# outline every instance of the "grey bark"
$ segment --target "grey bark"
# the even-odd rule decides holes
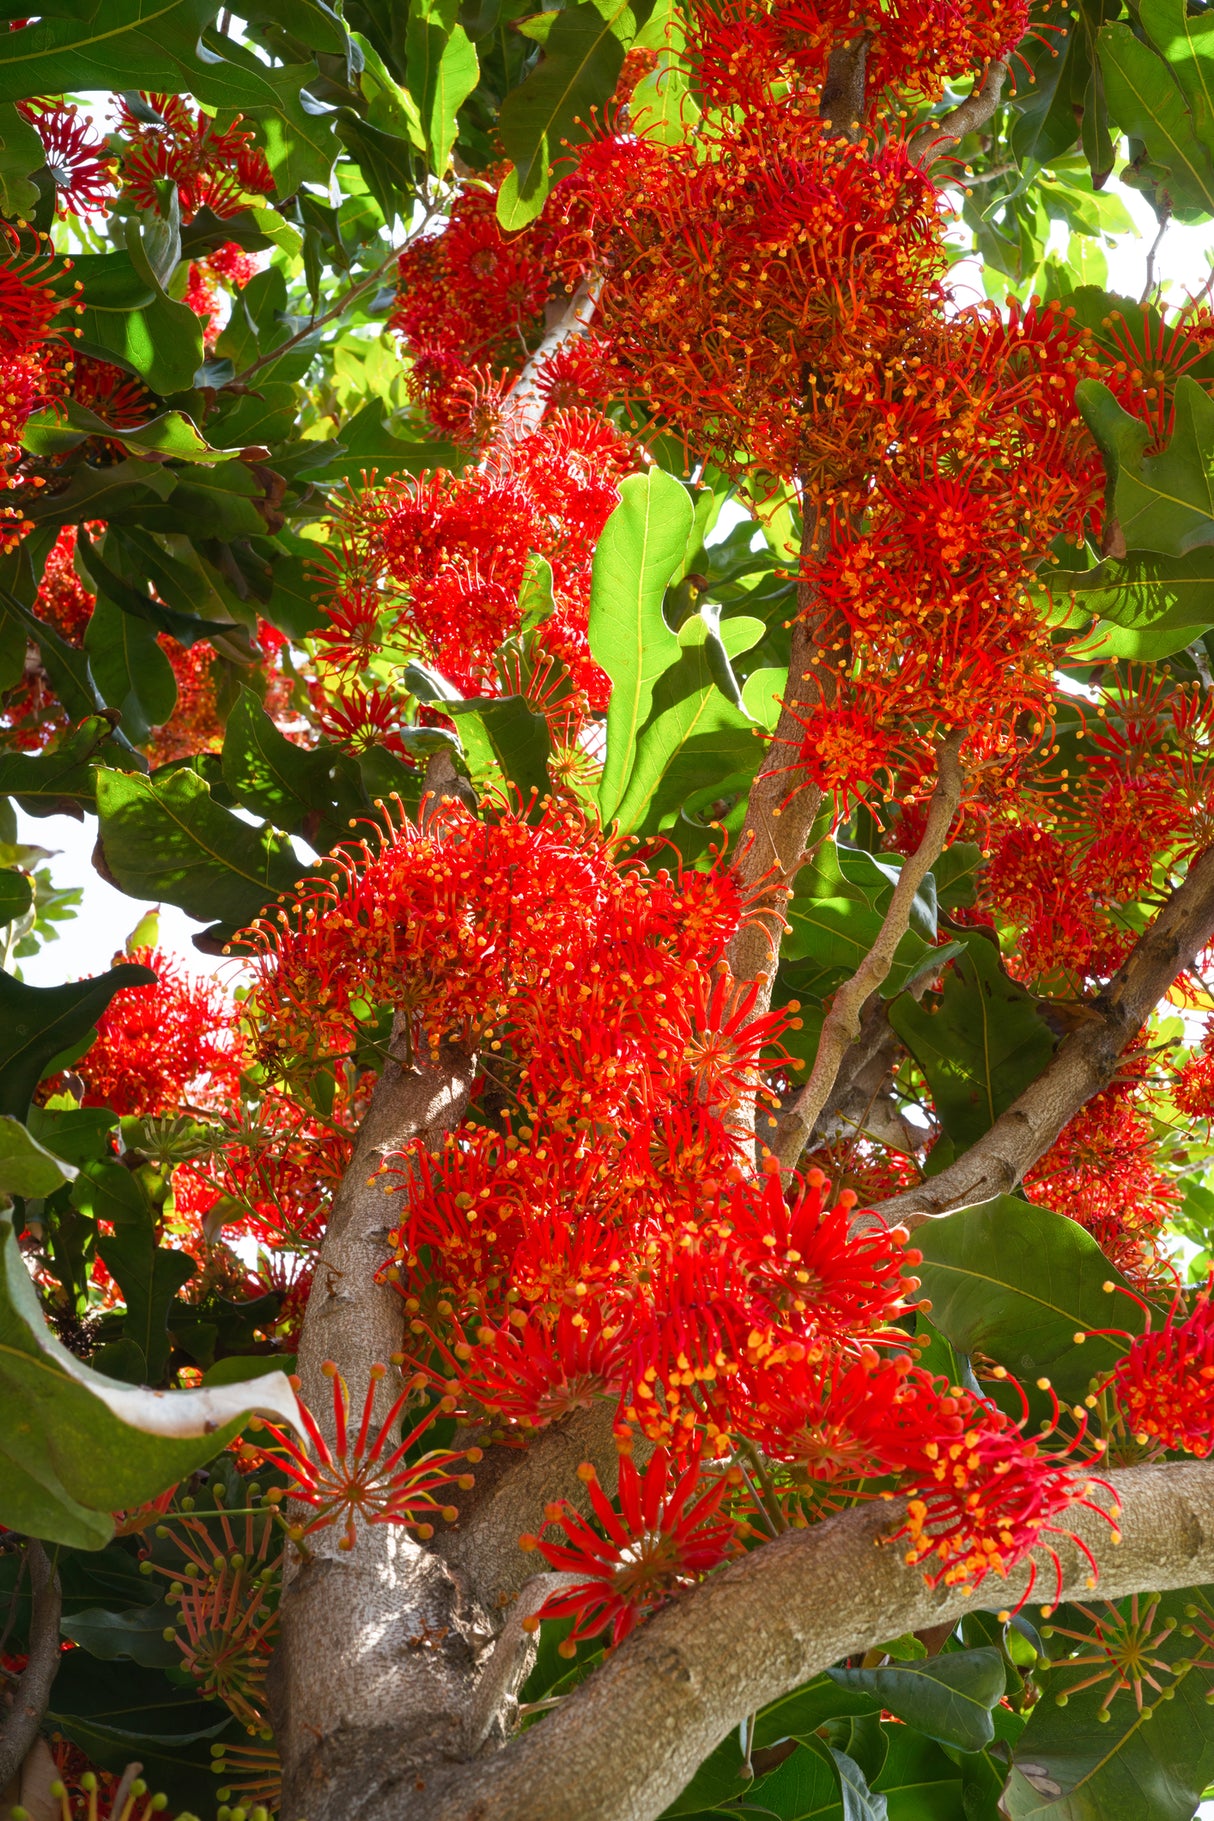
[[[59,1665],[61,1596],[58,1576],[41,1542],[30,1538],[24,1547],[32,1594],[28,1661],[16,1684],[7,1710],[0,1710],[0,1792],[15,1778],[38,1736],[49,1701],[51,1689]]]

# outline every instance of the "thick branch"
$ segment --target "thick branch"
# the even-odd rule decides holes
[[[1189,967],[1214,934],[1214,847],[1201,853],[1118,972],[1092,1003],[1090,1017],[1065,1038],[1049,1065],[978,1142],[939,1175],[880,1204],[875,1212],[884,1220],[915,1226],[930,1218],[1010,1191],[1053,1143],[1068,1122],[1091,1097],[1109,1085],[1120,1056],[1180,972]]]
[[[28,1660],[14,1690],[11,1704],[0,1720],[0,1791],[4,1790],[20,1769],[36,1739],[50,1699],[51,1688],[59,1666],[61,1595],[58,1577],[41,1543],[32,1539],[25,1546],[26,1561],[31,1580],[32,1602]]]
[[[359,1813],[364,1821],[609,1821],[652,1821],[686,1785],[705,1756],[749,1714],[837,1661],[896,1635],[955,1620],[972,1608],[997,1610],[1014,1603],[1024,1587],[1024,1570],[1004,1582],[992,1577],[969,1599],[955,1588],[930,1589],[888,1536],[902,1507],[875,1502],[767,1544],[710,1579],[634,1635],[565,1703],[503,1753],[462,1766],[436,1768],[424,1787],[386,1789]],[[1119,1546],[1101,1517],[1081,1509],[1073,1525],[1101,1564],[1099,1587],[1103,1598],[1183,1587],[1214,1580],[1214,1462],[1131,1468],[1109,1476],[1121,1504]],[[1064,1598],[1086,1597],[1091,1587],[1089,1562],[1075,1545],[1060,1541]],[[1053,1565],[1042,1561],[1043,1589],[1053,1596]]]
[[[282,1604],[281,1639],[274,1663],[275,1728],[284,1767],[284,1813],[316,1818],[343,1810],[327,1808],[324,1799],[334,1777],[359,1777],[372,1741],[397,1757],[414,1746],[459,1749],[474,1645],[452,1615],[461,1608],[445,1565],[403,1531],[386,1525],[361,1528],[355,1549],[341,1553],[334,1530],[315,1533],[312,1553],[289,1577]],[[304,1320],[299,1357],[302,1394],[324,1429],[330,1428],[331,1388],[320,1367],[327,1358],[336,1362],[358,1407],[372,1367],[402,1349],[404,1304],[391,1285],[375,1285],[375,1273],[388,1257],[394,1204],[376,1173],[387,1156],[417,1137],[432,1147],[460,1121],[467,1103],[473,1067],[467,1055],[449,1048],[431,1065],[416,1067],[390,1061],[377,1087],[331,1213]],[[391,1394],[391,1374],[380,1387],[380,1417]]]
[[[958,140],[986,125],[1003,96],[1003,84],[1007,83],[1008,65],[995,62],[988,69],[981,85],[958,106],[938,120],[930,120],[918,130],[910,145],[910,155],[920,167],[932,164],[951,146],[956,146]]]
[[[544,366],[567,341],[578,339],[587,333],[594,313],[598,291],[597,282],[590,278],[582,281],[563,308],[550,307],[548,324],[541,342],[529,358],[506,399],[503,433],[509,440],[517,440],[537,429],[545,413],[547,394],[541,387],[541,377]]]
[[[837,132],[848,139],[856,139],[864,116],[867,58],[870,35],[864,32],[851,45],[835,47],[831,52],[819,103],[819,116]]]
[[[964,733],[955,731],[939,747],[937,782],[922,838],[916,851],[905,859],[877,938],[853,975],[838,988],[825,1018],[810,1078],[782,1122],[775,1150],[783,1164],[795,1165],[826,1104],[847,1051],[860,1035],[864,1007],[888,976],[899,944],[907,933],[916,897],[928,873],[944,848],[959,805],[963,781],[959,753]]]
[[[963,102],[943,117],[928,122],[911,140],[909,150],[910,158],[925,168],[942,155],[947,148],[984,126],[991,118],[999,105],[1009,66],[998,60],[989,66],[982,84]]]

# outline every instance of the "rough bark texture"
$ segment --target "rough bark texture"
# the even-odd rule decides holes
[[[13,1691],[10,1707],[0,1711],[0,1793],[15,1778],[37,1738],[60,1659],[60,1637],[61,1594],[59,1580],[41,1543],[32,1539],[24,1545],[32,1595],[29,1653],[27,1663]]]
[[[941,1214],[1009,1192],[1052,1144],[1078,1110],[1113,1079],[1119,1057],[1182,970],[1189,967],[1214,934],[1214,848],[1201,854],[1107,987],[1091,1002],[1090,1017],[1064,1039],[1049,1065],[977,1143],[938,1175],[882,1203],[875,1212],[884,1220],[898,1220],[912,1227]]]
[[[459,1751],[468,1676],[477,1644],[474,1613],[467,1611],[444,1564],[401,1530],[387,1525],[361,1528],[353,1551],[339,1552],[334,1529],[316,1533],[312,1553],[290,1576],[284,1594],[274,1682],[278,1742],[284,1765],[284,1813],[314,1820],[349,1813],[367,1763],[386,1754],[401,1762],[434,1750]],[[321,1363],[333,1359],[347,1380],[352,1403],[360,1407],[370,1367],[402,1349],[404,1305],[394,1288],[374,1285],[374,1274],[388,1256],[394,1204],[375,1175],[385,1156],[418,1136],[433,1146],[458,1122],[467,1104],[472,1068],[469,1057],[451,1050],[433,1067],[411,1068],[390,1061],[379,1083],[329,1220],[304,1323],[299,1356],[301,1395],[325,1429],[333,1395]],[[391,1401],[391,1375],[380,1387],[380,1415]]]
[[[955,1589],[931,1590],[888,1537],[901,1506],[877,1503],[848,1512],[805,1531],[790,1532],[717,1575],[638,1631],[566,1702],[504,1752],[463,1766],[435,1766],[424,1786],[389,1784],[356,1811],[360,1821],[653,1821],[686,1784],[704,1757],[749,1714],[843,1657],[909,1630],[955,1621],[968,1609],[1001,1609],[1017,1600],[1024,1572],[1008,1582],[989,1580],[969,1600]],[[1102,1518],[1081,1509],[1074,1527],[1101,1562],[1100,1595],[1112,1599],[1134,1590],[1177,1588],[1214,1580],[1214,1462],[1132,1468],[1109,1476],[1121,1502],[1120,1545]],[[1065,1597],[1084,1597],[1090,1590],[1090,1565],[1075,1545],[1058,1538]],[[1042,1592],[1053,1594],[1053,1564],[1042,1563]]]

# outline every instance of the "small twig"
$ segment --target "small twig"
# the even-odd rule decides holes
[[[890,971],[898,945],[908,929],[916,894],[944,847],[960,801],[963,780],[959,756],[964,730],[956,730],[939,746],[938,779],[922,839],[916,851],[905,860],[878,935],[854,974],[838,988],[825,1019],[810,1078],[783,1120],[775,1149],[782,1163],[794,1166],[828,1099],[848,1049],[859,1035],[861,1018],[869,998],[881,986]]]
[[[982,84],[964,101],[943,117],[927,122],[912,138],[909,148],[910,158],[923,167],[936,160],[948,145],[956,143],[986,124],[998,107],[1009,68],[1003,61],[995,61],[989,66]]]
[[[1155,287],[1155,265],[1156,257],[1171,219],[1171,212],[1166,203],[1161,205],[1158,231],[1147,253],[1146,266],[1146,280],[1140,300],[1140,307],[1145,307]]]
[[[273,349],[268,351],[236,375],[228,385],[244,384],[259,371],[275,362],[318,330],[340,317],[355,301],[377,285],[392,265],[430,219],[430,212],[415,234],[410,234],[401,245],[393,247],[386,257],[368,274],[347,288],[330,308],[317,317],[311,318],[305,326]]]
[[[20,1768],[39,1733],[59,1664],[61,1593],[57,1573],[41,1542],[31,1538],[25,1546],[32,1586],[32,1604],[27,1665],[16,1686],[11,1705],[0,1723],[0,1791],[7,1787]]]

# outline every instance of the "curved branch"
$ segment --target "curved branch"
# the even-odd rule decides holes
[[[954,144],[986,124],[997,110],[1008,73],[1008,64],[997,60],[988,67],[984,80],[967,99],[941,118],[929,121],[910,141],[909,158],[923,166],[929,165],[942,155],[947,146]]]
[[[887,978],[899,944],[908,930],[916,895],[945,845],[960,802],[963,782],[959,753],[965,731],[957,729],[939,746],[938,777],[921,842],[914,853],[905,859],[877,937],[853,975],[836,990],[825,1018],[810,1078],[782,1120],[774,1150],[784,1165],[795,1165],[828,1100],[848,1050],[859,1037],[865,1005]]]
[[[954,1587],[932,1590],[887,1537],[902,1515],[899,1503],[861,1506],[805,1531],[791,1531],[710,1578],[632,1636],[557,1710],[502,1753],[461,1766],[436,1767],[420,1793],[386,1790],[359,1810],[360,1821],[531,1821],[653,1821],[683,1788],[716,1745],[749,1714],[838,1661],[897,1634],[955,1620],[971,1609],[999,1610],[1015,1602],[1025,1585],[1025,1569],[1006,1581],[987,1580],[970,1599]],[[1102,1517],[1080,1508],[1073,1528],[1100,1561],[1100,1594],[1106,1599],[1203,1583],[1214,1578],[1214,1461],[1126,1469],[1108,1476],[1121,1505],[1119,1545]],[[1064,1598],[1085,1597],[1091,1590],[1091,1567],[1077,1546],[1063,1538],[1059,1546]],[[1044,1586],[1054,1593],[1053,1564],[1043,1563]]]
[[[14,1692],[11,1705],[0,1723],[0,1791],[4,1790],[18,1772],[37,1738],[48,1704],[60,1657],[61,1590],[57,1574],[41,1542],[30,1538],[25,1551],[31,1579],[32,1595],[29,1656]]]
[[[879,1204],[872,1212],[884,1221],[900,1221],[912,1228],[935,1216],[1009,1192],[1051,1145],[1082,1105],[1111,1082],[1120,1056],[1179,974],[1190,966],[1214,934],[1214,847],[1202,852],[1109,984],[1092,1002],[1089,1018],[1066,1037],[1044,1071],[976,1144],[938,1175]]]

